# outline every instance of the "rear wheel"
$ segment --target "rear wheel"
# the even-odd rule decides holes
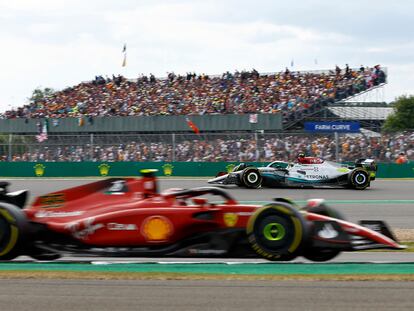
[[[252,215],[248,222],[247,229],[248,241],[255,252],[262,257],[274,261],[286,261],[294,259],[302,250],[307,238],[307,226],[305,221],[301,214],[288,204],[278,202],[275,204],[269,204],[258,210]]]
[[[352,187],[359,190],[363,190],[367,188],[370,184],[370,177],[368,173],[365,169],[359,168],[355,168],[351,173],[349,177],[349,181],[351,186]]]
[[[27,227],[27,221],[25,216],[23,212],[17,207],[13,205],[6,203],[1,202],[0,205],[0,260],[11,260],[20,255],[21,253],[24,236],[25,231]]]
[[[303,253],[303,257],[309,260],[317,262],[321,262],[328,261],[334,258],[340,254],[340,250],[329,248],[307,248]],[[304,208],[308,212],[322,215],[343,220],[346,220],[342,213],[324,204],[319,204],[321,205],[310,207]]]
[[[257,168],[251,167],[247,167],[249,168],[244,169],[241,175],[241,180],[243,185],[249,188],[253,188],[254,189],[260,187],[262,182],[262,177],[259,172]]]
[[[32,253],[28,255],[36,260],[43,261],[51,261],[56,260],[62,257],[60,256],[62,255],[55,253]]]

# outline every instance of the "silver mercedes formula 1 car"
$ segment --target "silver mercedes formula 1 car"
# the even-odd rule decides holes
[[[243,187],[251,188],[268,187],[327,187],[334,188],[339,187],[363,190],[370,186],[371,181],[375,180],[377,168],[376,162],[372,159],[359,159],[352,165],[345,165],[315,157],[308,157],[300,156],[295,163],[290,163],[282,161],[275,161],[269,164],[265,167],[257,167],[251,166],[241,163],[235,167],[231,172],[219,172],[215,178],[208,180],[208,183],[225,185],[234,184]]]

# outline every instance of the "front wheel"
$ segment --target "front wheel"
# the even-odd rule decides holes
[[[25,235],[25,231],[27,227],[27,220],[23,212],[17,207],[11,204],[1,202],[0,205],[0,260],[11,260],[20,255],[21,255],[22,246]]]
[[[304,252],[303,257],[309,260],[316,262],[323,262],[328,261],[334,258],[340,254],[340,250],[330,249],[325,249],[321,248],[323,249],[315,249],[309,250]]]
[[[307,239],[307,225],[302,215],[290,205],[282,202],[278,202],[274,204],[269,204],[257,210],[249,219],[247,227],[247,234],[250,245],[257,254],[266,259],[274,261],[286,261],[291,260],[298,256],[302,251]]]
[[[252,188],[255,189],[260,187],[262,182],[262,177],[258,169],[254,167],[249,167],[245,169],[244,169],[241,175],[242,186],[243,185],[248,188]]]
[[[365,169],[359,168],[355,168],[351,173],[349,177],[349,181],[352,188],[359,190],[363,190],[367,188],[370,184],[370,177],[368,173]]]

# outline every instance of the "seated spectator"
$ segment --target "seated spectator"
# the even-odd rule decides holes
[[[408,160],[406,156],[402,151],[397,157],[395,163],[400,164],[404,164],[408,162]]]
[[[362,67],[358,70],[353,70],[347,65],[344,71],[337,66],[335,72],[314,73],[310,72],[292,72],[287,69],[283,72],[262,75],[256,70],[231,73],[227,72],[219,76],[210,76],[203,74],[187,73],[185,77],[170,71],[166,79],[155,78],[153,74],[148,77],[143,75],[133,82],[120,75],[110,78],[99,75],[91,82],[84,82],[57,92],[50,96],[4,113],[2,118],[58,118],[88,116],[131,116],[154,115],[221,114],[269,113],[282,113],[285,121],[292,120],[320,108],[324,104],[342,99],[384,82],[386,77],[379,65],[372,68]]]
[[[328,160],[336,161],[336,148],[334,140],[328,137],[311,136],[302,134],[298,135],[268,134],[256,141],[249,135],[227,133],[222,135],[211,135],[205,134],[201,136],[176,135],[176,142],[173,147],[171,140],[171,135],[161,135],[156,139],[151,135],[128,135],[116,136],[110,135],[104,139],[105,143],[100,143],[96,141],[94,145],[89,145],[89,136],[77,136],[72,138],[73,142],[67,137],[62,144],[62,136],[49,135],[48,139],[40,144],[35,141],[33,136],[33,144],[27,143],[30,139],[26,137],[24,145],[18,144],[18,148],[12,148],[13,152],[10,160],[7,148],[0,149],[0,161],[49,161],[53,162],[68,161],[146,161],[213,162],[218,161],[241,162],[249,162],[253,161],[268,162],[276,160],[295,162],[299,153],[305,152],[308,156],[298,160],[313,163]],[[352,162],[360,158],[372,158],[378,162],[390,162],[403,163],[414,160],[414,134],[409,132],[394,134],[384,134],[380,137],[353,136],[343,135],[339,136],[339,162]],[[115,143],[120,140],[124,142]]]

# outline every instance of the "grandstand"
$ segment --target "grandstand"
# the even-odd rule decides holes
[[[164,79],[142,76],[135,80],[128,80],[121,76],[109,78],[98,76],[92,81],[84,82],[14,110],[5,112],[0,123],[0,131],[4,133],[0,147],[1,161],[158,161],[162,162],[181,161],[250,161],[293,160],[299,152],[305,151],[310,155],[333,159],[336,154],[340,157],[336,160],[347,161],[360,157],[373,157],[381,161],[393,161],[398,154],[405,153],[411,159],[414,155],[414,137],[411,132],[377,137],[342,135],[336,146],[333,137],[303,134],[303,122],[310,120],[355,120],[361,122],[363,127],[376,130],[393,109],[383,103],[348,103],[357,95],[366,94],[384,86],[386,82],[386,71],[377,66],[367,68],[320,71],[267,73],[261,74],[256,71],[228,73],[218,76],[189,74],[181,76],[172,73]],[[186,122],[188,115],[201,130],[201,134],[194,134]]]
[[[248,72],[225,73],[221,76],[213,76],[189,74],[185,77],[171,73],[166,79],[158,79],[152,76],[148,77],[144,76],[136,80],[128,80],[121,76],[106,79],[99,75],[92,82],[85,82],[56,93],[49,97],[38,100],[12,111],[6,111],[3,116],[7,119],[16,118],[48,118],[120,116],[184,115],[233,114],[282,114],[284,123],[287,128],[320,110],[325,106],[377,87],[386,83],[386,74],[378,65],[372,68],[351,69],[347,66],[345,70],[309,72],[292,72],[287,69],[281,73],[260,74],[255,70]]]

